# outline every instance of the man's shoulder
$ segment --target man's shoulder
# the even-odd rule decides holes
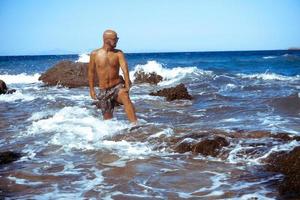
[[[96,54],[101,52],[101,48],[97,49],[96,49],[91,52],[90,55],[96,55]]]
[[[124,54],[122,50],[119,49],[115,49],[114,52],[120,55],[120,54]]]

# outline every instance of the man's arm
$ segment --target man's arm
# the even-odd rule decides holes
[[[94,80],[95,64],[95,53],[93,52],[91,52],[90,56],[90,60],[88,70],[88,75],[89,85],[90,91],[90,95],[92,98],[92,99],[96,100],[96,97],[94,87]]]
[[[125,83],[125,88],[128,92],[131,86],[131,82],[129,77],[129,73],[127,61],[126,61],[124,53],[121,50],[119,53],[119,63],[124,75]]]

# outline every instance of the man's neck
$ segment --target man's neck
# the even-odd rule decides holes
[[[112,50],[114,49],[109,46],[105,45],[104,44],[102,48],[106,51],[108,52],[109,51],[114,51]]]

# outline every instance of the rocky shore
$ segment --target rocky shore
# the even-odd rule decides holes
[[[173,151],[179,153],[186,153],[199,154],[203,156],[209,156],[224,159],[228,159],[230,146],[241,140],[246,141],[255,139],[259,140],[262,139],[271,138],[283,144],[288,141],[300,141],[300,136],[296,136],[286,133],[279,133],[275,134],[268,131],[249,131],[237,130],[229,133],[216,130],[212,131],[202,131],[179,135],[164,140],[164,144],[168,146]],[[300,147],[296,147],[292,151],[284,152],[274,152],[269,155],[262,161],[265,165],[265,170],[277,174],[279,173],[284,175],[283,179],[277,182],[278,191],[283,198],[294,198],[300,196]],[[77,87],[88,86],[87,72],[88,68],[88,64],[84,63],[77,63],[70,61],[62,61],[51,68],[39,78],[48,86],[59,85],[72,88]],[[161,89],[155,92],[151,92],[149,95],[166,97],[166,101],[172,101],[178,99],[192,100],[193,98],[188,92],[187,88],[184,84],[180,84],[174,87]],[[253,158],[260,157],[266,153],[267,143],[256,141],[258,142],[245,142],[243,147],[250,147],[242,152],[238,156],[249,158]],[[135,79],[133,83],[138,84],[145,83],[155,85],[162,81],[163,77],[155,73],[146,73],[143,71],[139,71],[134,74]],[[143,141],[149,137],[139,138],[138,128],[131,132],[130,136],[127,134],[114,136],[113,140],[123,140],[130,141],[134,138]],[[166,148],[159,145],[157,148]],[[95,82],[99,80],[95,79]]]

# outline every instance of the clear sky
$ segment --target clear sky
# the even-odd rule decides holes
[[[127,53],[132,52],[208,51],[245,50],[285,49],[291,47],[300,47],[300,0],[294,0],[170,0],[84,0],[0,0],[0,55],[62,54],[89,52],[93,49],[98,48],[102,45],[102,32],[106,29],[115,29],[119,35],[118,47]]]

